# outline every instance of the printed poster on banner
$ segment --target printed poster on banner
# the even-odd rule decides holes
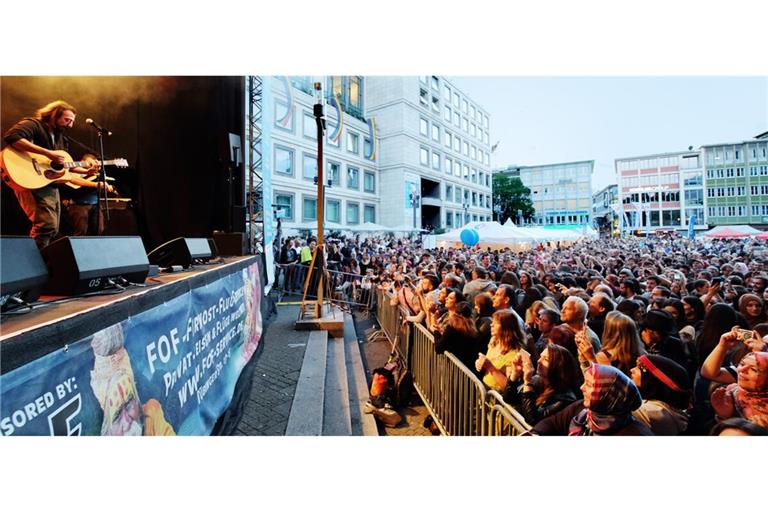
[[[0,376],[0,435],[18,435],[207,435],[230,403],[238,377],[258,346],[262,332],[260,282],[256,263],[250,266],[99,331],[19,368]]]

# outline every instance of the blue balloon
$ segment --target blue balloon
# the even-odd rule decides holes
[[[476,245],[480,239],[479,234],[475,229],[471,228],[466,228],[461,232],[460,237],[461,240],[465,245],[472,246]]]

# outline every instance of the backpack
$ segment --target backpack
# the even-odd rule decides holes
[[[393,401],[392,406],[398,408],[402,408],[406,407],[410,404],[411,396],[414,390],[413,377],[411,373],[407,368],[403,360],[395,353],[391,353],[388,362],[383,368],[390,371],[394,379],[393,390]]]

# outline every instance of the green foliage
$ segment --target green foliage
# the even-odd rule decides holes
[[[522,215],[525,221],[529,223],[535,212],[530,196],[531,192],[529,188],[525,187],[520,179],[516,177],[511,177],[502,173],[495,173],[493,176],[493,199],[494,209],[497,204],[501,206],[501,212],[498,220],[502,222],[508,217],[512,218],[514,222],[518,223],[518,210],[522,210]]]

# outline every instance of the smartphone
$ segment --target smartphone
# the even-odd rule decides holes
[[[737,332],[737,337],[739,341],[744,342],[748,340],[753,338],[753,332],[750,330],[742,329],[738,329]]]

